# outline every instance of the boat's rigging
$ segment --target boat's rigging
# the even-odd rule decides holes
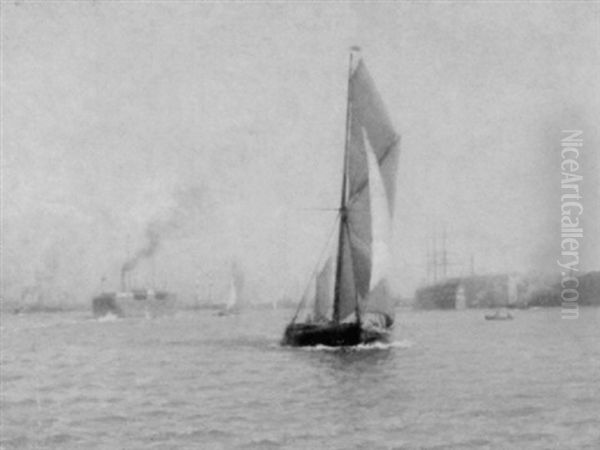
[[[340,319],[339,302],[340,304],[340,286],[342,274],[343,247],[344,241],[344,232],[350,233],[347,226],[348,217],[347,204],[347,190],[348,150],[350,138],[351,106],[351,83],[353,67],[353,61],[354,51],[359,51],[358,47],[352,47],[350,52],[349,59],[348,81],[347,88],[347,103],[344,153],[343,164],[343,170],[342,189],[340,207],[340,219],[335,279],[333,309],[333,320],[337,323]],[[359,320],[359,312],[357,306],[356,310],[357,316],[357,320]]]
[[[323,248],[312,271],[305,288],[300,302],[290,323],[294,323],[298,315],[305,305],[307,298],[308,291],[310,287],[312,279],[316,277],[318,273],[321,263],[328,249],[336,228],[340,216],[339,213],[336,217],[328,234],[327,239]]]

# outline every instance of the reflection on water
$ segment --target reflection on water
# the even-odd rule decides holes
[[[315,348],[311,349],[285,348],[278,346],[289,311],[255,311],[235,316],[215,317],[209,312],[181,312],[170,318],[98,321],[85,314],[45,314],[2,317],[2,409],[1,436],[3,448],[363,448],[595,448],[600,427],[598,416],[600,360],[599,309],[583,309],[579,321],[562,321],[558,310],[521,311],[512,322],[485,322],[480,311],[413,312],[400,310],[393,343],[352,349]]]

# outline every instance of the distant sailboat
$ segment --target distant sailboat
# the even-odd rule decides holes
[[[237,303],[237,292],[234,281],[232,276],[231,282],[230,280],[230,285],[228,297],[226,304],[226,310],[228,311],[232,311],[235,307]]]
[[[394,308],[389,295],[386,278],[390,261],[389,246],[399,144],[399,138],[392,126],[385,108],[364,63],[359,56],[354,64],[357,49],[353,47],[350,57],[345,144],[341,201],[339,212],[338,244],[331,307],[327,305],[326,266],[318,275],[313,316],[302,322],[297,321],[304,299],[299,306],[295,316],[285,330],[282,344],[296,346],[326,345],[331,346],[349,346],[387,339],[394,320]]]
[[[238,265],[234,263],[232,265],[229,289],[225,303],[224,308],[217,313],[218,315],[223,316],[239,313],[242,307],[242,293],[244,282],[243,274]]]

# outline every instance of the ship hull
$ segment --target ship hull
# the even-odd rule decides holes
[[[289,325],[286,329],[281,343],[285,346],[299,347],[323,345],[332,347],[355,346],[361,344],[367,344],[375,342],[388,342],[389,334],[388,330],[363,329],[359,323],[332,323],[320,324],[302,323],[298,324],[294,323]]]
[[[239,314],[238,313],[238,312],[234,310],[221,310],[217,312],[214,315],[218,317],[226,317]]]
[[[173,297],[169,295],[159,297],[155,296],[144,298],[137,298],[132,295],[124,295],[112,293],[106,293],[95,297],[92,301],[92,312],[95,318],[99,318],[107,316],[115,316],[121,318],[129,318],[140,317],[151,318],[172,315],[175,311],[175,301]]]
[[[507,316],[506,316],[487,315],[484,316],[485,320],[490,320],[500,321],[513,320],[513,317],[509,315]]]

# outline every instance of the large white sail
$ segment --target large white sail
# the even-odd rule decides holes
[[[391,217],[389,211],[389,203],[377,161],[365,132],[364,137],[364,146],[368,164],[371,219],[371,266],[370,289],[372,291],[381,280],[387,278],[391,260],[390,249],[389,251],[391,232]]]
[[[341,227],[337,308],[339,320],[344,320],[358,309],[379,312],[393,319],[393,310],[382,300],[387,297],[384,268],[389,255],[384,247],[388,245],[389,223],[394,206],[396,169],[399,150],[399,137],[394,131],[382,101],[362,60],[360,60],[351,75],[349,82],[349,123],[346,162],[346,173],[348,185],[348,195],[346,203],[346,218]],[[373,168],[369,168],[370,157]]]
[[[391,254],[390,250],[391,240],[391,215],[389,211],[389,204],[379,166],[365,132],[364,138],[369,170],[369,188],[370,196],[372,241],[371,246],[371,274],[368,298],[364,300],[361,309],[364,313],[372,313],[383,314],[393,321],[394,315],[394,306],[390,298],[387,281],[391,264]]]

